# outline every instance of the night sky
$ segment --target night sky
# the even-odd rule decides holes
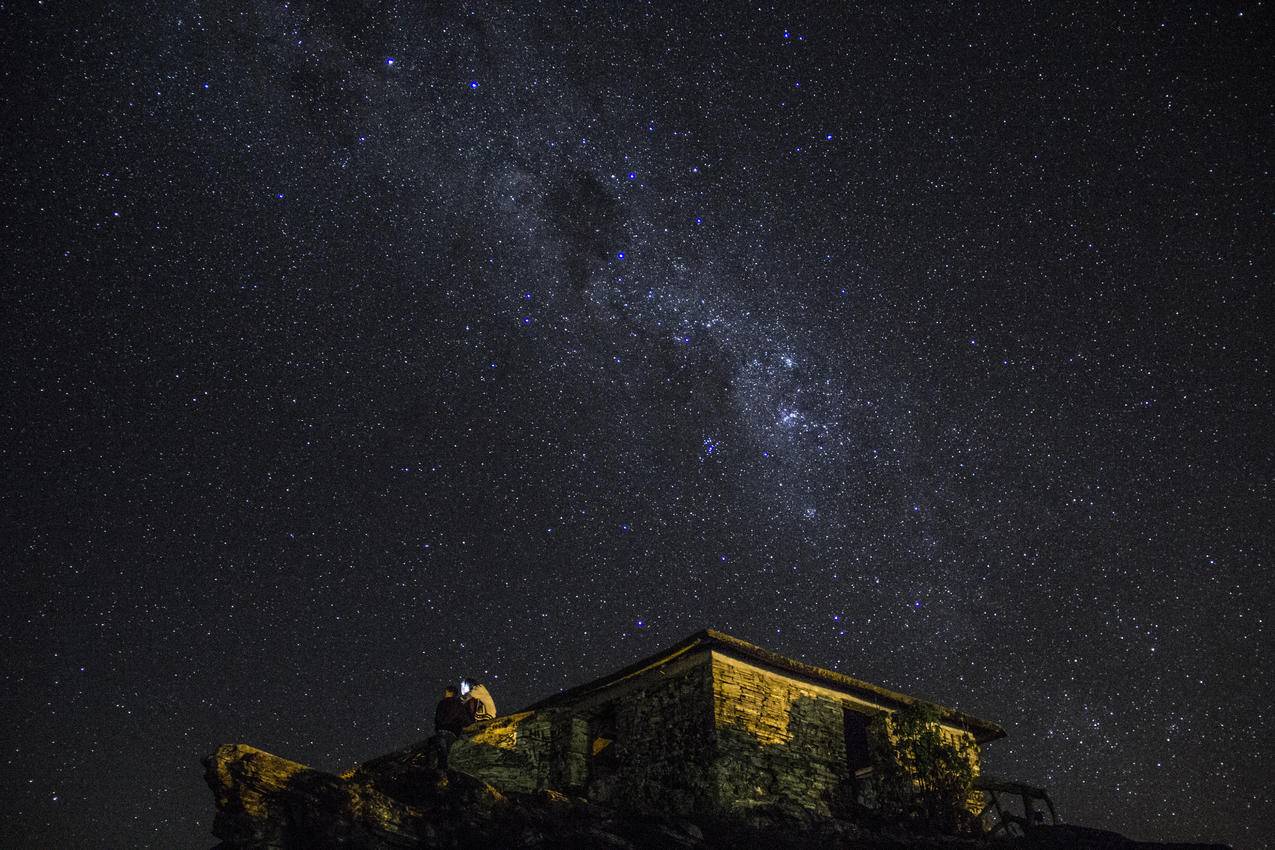
[[[220,743],[241,741],[332,771],[425,737],[440,686],[465,674],[486,678],[501,709],[513,709],[714,626],[787,655],[962,708],[1008,729],[987,751],[988,772],[1050,787],[1065,819],[1149,839],[1224,840],[1246,849],[1275,845],[1272,724],[1272,246],[1275,242],[1270,11],[1260,3],[1040,5],[631,3],[288,2],[107,4],[0,3],[5,281],[0,299],[3,616],[0,621],[0,847],[208,848],[213,807],[199,760]]]

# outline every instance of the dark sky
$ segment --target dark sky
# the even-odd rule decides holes
[[[1066,819],[1150,839],[1216,839],[1255,849],[1275,843],[1272,790],[1272,271],[1275,224],[1269,10],[1262,3],[1077,5],[618,3],[285,2],[108,4],[0,3],[4,214],[2,524],[5,615],[0,620],[0,846],[159,848],[211,846],[212,803],[199,760],[219,743],[241,741],[334,771],[423,737],[439,685],[464,673],[488,678],[500,707],[511,709],[714,626],[800,659],[958,706],[1010,730],[986,752],[990,772],[1051,787]]]

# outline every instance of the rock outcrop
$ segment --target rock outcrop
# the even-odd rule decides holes
[[[757,810],[731,820],[674,818],[647,814],[629,814],[552,791],[506,792],[463,772],[432,769],[424,742],[366,763],[339,775],[319,771],[243,744],[223,746],[205,760],[206,779],[215,796],[217,810],[212,832],[223,841],[217,850],[263,850],[279,848],[386,850],[393,848],[607,848],[698,848],[737,847],[763,840],[773,847],[976,847],[972,842],[901,843],[888,839],[875,840],[847,822],[814,817],[803,811]]]
[[[842,848],[848,850],[985,850],[990,846],[1010,848],[1101,848],[1105,850],[1148,850],[1153,847],[1202,848],[1206,845],[1158,845],[1133,843],[1114,833],[1063,827],[1033,831],[1031,837],[992,845],[979,841],[875,831],[842,820],[819,816],[795,807],[761,806],[729,816],[703,814],[685,818],[624,812],[550,790],[509,792],[458,770],[441,771],[431,766],[424,741],[339,774],[326,773],[243,744],[224,745],[205,760],[206,778],[216,800],[213,834],[223,842],[215,850],[430,850],[446,848],[569,850],[639,850],[643,848]]]

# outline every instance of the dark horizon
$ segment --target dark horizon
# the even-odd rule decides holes
[[[1244,850],[1274,845],[1271,729],[1272,233],[1270,13],[1262,2],[1192,9],[793,4],[730,7],[674,4],[285,3],[3,7],[7,283],[3,290],[4,469],[0,529],[11,608],[0,627],[2,846],[155,848],[212,846],[213,803],[199,761],[221,743],[240,742],[333,771],[426,737],[439,687],[466,674],[488,679],[500,708],[522,705],[622,666],[709,625],[808,663],[939,701],[1005,726],[1009,736],[986,747],[988,772],[1049,788],[1066,820],[1149,840],[1222,841]]]

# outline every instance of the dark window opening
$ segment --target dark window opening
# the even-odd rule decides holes
[[[620,783],[620,763],[615,708],[613,704],[602,708],[600,712],[589,720],[587,738],[585,796],[604,802],[613,800]]]
[[[843,709],[845,742],[848,766],[852,773],[871,766],[868,727],[869,719],[866,715],[847,709]]]
[[[589,757],[595,767],[604,769],[614,766],[616,760],[616,749],[615,745],[616,731],[614,708],[609,706],[603,713],[593,718],[589,725]]]

